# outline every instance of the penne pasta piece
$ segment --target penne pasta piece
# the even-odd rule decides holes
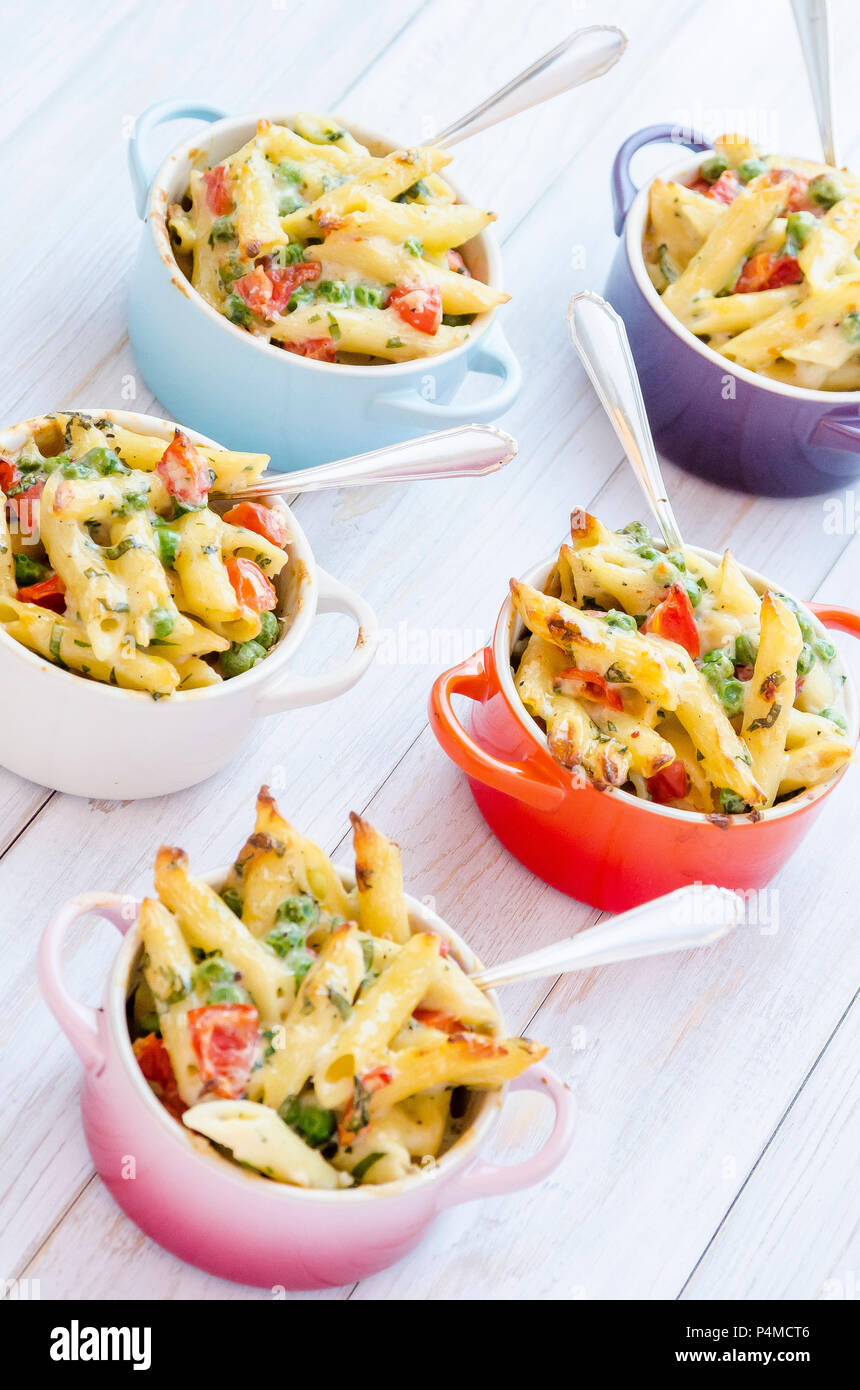
[[[490,1039],[478,1035],[454,1034],[433,1044],[401,1049],[389,1054],[386,1065],[392,1079],[371,1095],[368,1108],[370,1118],[374,1119],[389,1112],[393,1105],[432,1087],[466,1085],[478,1088],[493,1088],[519,1075],[530,1065],[544,1056],[548,1049],[525,1038]]]
[[[794,701],[798,658],[804,643],[797,620],[790,607],[774,594],[766,593],[762,601],[760,645],[744,708],[743,739],[750,752],[754,772],[765,793],[765,805],[773,804],[784,772],[786,740]]]
[[[206,883],[189,875],[187,856],[180,850],[162,846],[156,858],[155,884],[161,900],[176,916],[184,934],[191,944],[209,952],[219,952],[238,969],[264,1023],[277,1023],[286,1015],[294,999],[295,983],[293,974],[276,955],[253,936],[217,894]]]
[[[242,1099],[209,1101],[195,1106],[183,1113],[182,1121],[188,1128],[202,1134],[221,1147],[229,1149],[237,1161],[248,1165],[268,1177],[300,1187],[332,1190],[345,1185],[340,1175],[321,1155],[303,1141],[268,1107]]]
[[[375,936],[386,937],[401,944],[410,940],[410,928],[403,888],[402,868],[399,847],[380,833],[369,822],[352,812],[349,818],[353,828],[360,923],[363,929]]]
[[[341,1106],[353,1091],[354,1079],[363,1075],[385,1054],[392,1039],[420,1003],[439,968],[440,954],[440,939],[432,933],[423,932],[412,936],[393,959],[381,976],[364,991],[346,1021],[318,1058],[314,1081],[316,1093],[321,1103],[329,1107]]]
[[[290,1097],[297,1096],[316,1068],[318,1059],[328,1045],[332,1047],[351,1008],[364,974],[364,957],[355,923],[345,923],[334,931],[305,978],[277,1036],[277,1043],[271,1054],[253,1074],[251,1080],[251,1095],[276,1109]],[[346,1087],[347,1095],[351,1088],[351,1080]]]

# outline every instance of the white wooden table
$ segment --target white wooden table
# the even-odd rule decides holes
[[[609,20],[629,31],[629,54],[608,78],[473,140],[456,153],[457,178],[479,204],[497,209],[512,302],[503,316],[526,375],[522,396],[503,424],[520,439],[517,463],[489,480],[382,488],[301,499],[296,509],[322,564],[370,598],[390,638],[362,685],[340,702],[269,721],[248,751],[220,778],[172,799],[130,804],[90,802],[53,793],[0,770],[1,1276],[39,1278],[43,1298],[267,1298],[269,1294],[210,1279],[162,1251],[123,1216],[93,1173],[78,1119],[79,1065],[38,995],[33,960],[47,915],[74,890],[146,888],[159,842],[182,842],[200,869],[227,861],[247,831],[256,787],[271,781],[288,816],[347,862],[347,811],[363,811],[402,843],[409,889],[427,895],[489,963],[593,924],[597,914],[536,881],[490,837],[462,780],[427,730],[425,703],[434,674],[486,640],[508,582],[559,544],[571,506],[585,505],[616,525],[644,512],[634,481],[567,341],[563,312],[572,289],[602,286],[614,245],[608,194],[609,162],[623,137],[649,121],[702,122],[713,132],[750,126],[772,148],[814,153],[817,134],[787,0],[545,1],[539,8],[507,0],[320,0],[212,0],[209,5],[92,0],[84,18],[61,0],[47,0],[7,27],[0,167],[4,222],[5,348],[0,365],[0,417],[5,425],[48,408],[115,406],[162,413],[136,369],[125,331],[125,282],[139,230],[125,174],[125,142],[135,116],[153,100],[192,94],[236,110],[324,107],[411,139],[446,124],[575,26]],[[856,1220],[857,904],[860,899],[860,774],[844,779],[803,848],[769,890],[777,931],[746,928],[710,950],[520,987],[506,995],[509,1023],[543,1041],[580,1102],[579,1131],[568,1160],[545,1185],[517,1197],[459,1207],[399,1266],[327,1298],[574,1298],[853,1297],[860,1283]],[[823,498],[778,503],[719,490],[671,468],[668,477],[684,534],[716,549],[730,542],[743,560],[813,598],[858,602],[860,538],[826,530]],[[860,46],[851,0],[835,0],[838,108],[846,162],[860,159],[856,75]],[[116,943],[107,925],[90,922],[75,939],[69,967],[74,986],[95,1003]],[[525,1152],[541,1101],[512,1098],[506,1143]],[[319,662],[349,631],[326,618],[316,646]],[[15,690],[3,690],[3,718],[15,719]]]

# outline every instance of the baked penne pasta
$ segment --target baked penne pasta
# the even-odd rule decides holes
[[[561,764],[599,787],[620,787],[647,799],[704,814],[753,813],[834,776],[852,755],[841,700],[842,679],[835,648],[804,610],[783,595],[758,593],[728,550],[717,565],[691,549],[663,554],[640,522],[614,533],[589,514],[576,510],[571,517],[571,543],[563,545],[543,592],[512,580],[513,602],[527,630],[513,651],[514,683],[524,706],[545,732],[549,750]]]
[[[210,491],[229,491],[258,477],[268,461],[265,455],[234,454],[208,446],[197,447],[177,428],[171,442],[125,430],[110,420],[75,413],[44,416],[18,449],[0,462],[0,599],[4,604],[0,617],[9,635],[61,668],[98,681],[164,698],[179,690],[200,689],[240,674],[264,659],[281,635],[274,581],[287,562],[288,527],[282,510],[244,501],[231,509],[210,501]]]
[[[522,1038],[503,1038],[495,1005],[467,976],[440,935],[410,924],[397,848],[364,819],[353,814],[357,887],[348,889],[324,852],[288,824],[265,786],[258,795],[255,825],[219,891],[190,874],[183,851],[162,847],[154,868],[157,897],[144,899],[138,920],[142,950],[133,974],[128,1014],[134,1052],[149,1087],[174,1117],[222,1152],[273,1181],[325,1189],[389,1182],[416,1174],[452,1146],[473,1111],[464,1095],[452,1115],[452,1093],[462,1087],[476,1091],[497,1088],[543,1056],[547,1048]]]
[[[648,273],[663,302],[684,326],[732,361],[748,369],[799,386],[837,391],[857,388],[860,377],[860,260],[855,253],[860,237],[860,179],[846,170],[778,156],[763,156],[741,137],[724,135],[703,161],[691,185],[655,180],[649,194],[649,218],[642,248]]]
[[[494,214],[460,204],[439,172],[451,158],[438,148],[420,147],[376,155],[349,135],[333,116],[300,115],[288,126],[261,121],[253,139],[212,169],[192,169],[186,198],[168,210],[168,224],[178,262],[199,294],[235,325],[279,348],[324,362],[378,362],[411,360],[448,351],[468,341],[472,320],[510,298],[474,277],[460,251],[493,220]]]

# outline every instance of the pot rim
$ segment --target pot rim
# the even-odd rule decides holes
[[[297,112],[274,116],[269,113],[252,112],[221,118],[173,147],[158,166],[149,191],[145,221],[154,240],[157,253],[173,284],[194,307],[231,332],[238,340],[289,366],[311,371],[332,372],[380,380],[405,378],[417,371],[428,372],[435,362],[448,362],[472,350],[487,333],[494,321],[495,308],[476,316],[471,326],[472,331],[467,341],[442,353],[395,363],[368,365],[323,362],[284,351],[234,325],[203,298],[187,278],[176,260],[166,225],[166,211],[169,200],[168,188],[176,174],[176,166],[205,149],[214,134],[224,134],[232,128],[255,127],[260,119],[286,124]],[[503,290],[501,253],[499,243],[488,227],[470,241],[481,244],[486,256],[487,276],[485,284]],[[387,153],[403,146],[363,125],[344,120],[344,127],[363,143],[384,147]],[[459,202],[463,200],[458,185],[447,178]]]
[[[299,1200],[319,1205],[376,1201],[406,1195],[421,1185],[444,1183],[472,1157],[499,1121],[509,1082],[496,1091],[478,1092],[480,1105],[473,1121],[451,1147],[428,1169],[388,1183],[333,1190],[293,1187],[244,1170],[214,1152],[200,1153],[193,1145],[193,1133],[167,1112],[147,1083],[133,1053],[126,1015],[129,978],[141,947],[138,920],[140,900],[134,898],[135,920],[125,935],[110,972],[102,1014],[121,1061],[125,1076],[136,1096],[164,1128],[166,1136],[200,1160],[214,1165],[213,1172],[246,1193],[266,1193],[277,1202]],[[482,962],[460,936],[426,904],[405,893],[410,923],[440,935],[452,945],[457,962],[471,970],[482,968]],[[198,876],[215,888],[226,880],[229,865]],[[495,990],[485,991],[497,1010],[499,1035],[504,1035],[505,1019]],[[335,869],[347,891],[355,886],[354,872],[335,864]]]
[[[512,713],[536,744],[550,757],[546,737],[517,695],[510,659],[511,648],[525,627],[509,595],[500,611],[493,637],[492,648],[500,689]],[[783,819],[804,809],[834,789],[848,768],[847,762],[831,779],[784,802],[765,810],[726,817],[731,828]],[[711,822],[711,816],[705,813],[681,809],[647,801],[618,787],[610,787],[600,790],[590,785],[575,788],[603,796],[613,796],[643,812],[690,824],[703,825]],[[837,648],[837,661],[844,676],[843,693],[849,728],[846,736],[853,744],[857,744],[860,701],[856,685]],[[822,636],[827,636],[827,629],[808,607],[782,586],[773,585],[758,572],[741,564],[740,569],[760,593],[769,588],[774,592],[787,594],[797,602]],[[524,575],[521,581],[541,590],[557,559],[557,552]],[[718,553],[687,543],[691,549],[713,563],[719,563],[721,557]],[[667,549],[661,541],[654,541],[658,549]]]
[[[317,566],[307,537],[282,495],[277,493],[268,500],[286,513],[290,528],[290,550],[308,578],[302,580],[296,602],[296,614],[269,656],[248,671],[221,684],[183,692],[179,690],[160,703],[166,708],[182,703],[195,703],[235,697],[252,688],[267,685],[280,674],[308,634],[316,611],[318,596]],[[50,679],[58,678],[62,683],[57,689],[59,699],[69,677],[88,689],[92,699],[133,700],[151,707],[154,702],[148,692],[131,690],[92,680],[56,666],[9,635],[0,623],[0,661],[3,653],[22,661]],[[107,408],[74,407],[67,411],[47,412],[0,430],[0,448],[9,443],[9,437],[43,421],[50,413],[78,413],[111,420],[124,428],[169,441],[178,423],[147,414]],[[195,443],[222,448],[216,441],[189,427],[178,425]],[[282,614],[284,599],[281,595],[278,610]],[[241,683],[236,690],[229,689],[236,681]]]
[[[832,391],[805,387],[777,381],[731,361],[700,340],[665,307],[645,268],[642,242],[647,219],[648,201],[651,186],[657,178],[677,180],[698,167],[703,157],[702,153],[687,157],[682,163],[673,162],[648,179],[637,192],[625,219],[623,235],[628,262],[638,287],[652,309],[683,343],[720,369],[724,374],[736,377],[748,384],[794,400],[836,407],[841,403],[860,404],[860,391]]]

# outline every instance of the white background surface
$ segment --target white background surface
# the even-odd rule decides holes
[[[526,374],[521,400],[502,422],[520,441],[516,464],[489,480],[373,489],[300,500],[296,509],[321,564],[369,597],[391,637],[440,644],[433,659],[379,660],[356,691],[334,704],[273,720],[221,778],[168,800],[133,804],[93,803],[52,793],[0,770],[0,1068],[0,1276],[39,1278],[43,1298],[269,1297],[207,1277],[160,1250],[121,1214],[93,1173],[78,1119],[79,1064],[37,994],[33,955],[45,918],[72,891],[147,889],[158,843],[181,842],[199,870],[227,861],[247,834],[256,787],[271,781],[286,815],[333,852],[342,844],[349,809],[361,810],[402,843],[408,889],[426,895],[489,963],[590,926],[597,914],[535,881],[489,835],[462,780],[428,733],[424,706],[434,675],[487,640],[508,582],[558,546],[572,505],[585,505],[615,526],[644,513],[635,484],[567,341],[563,312],[572,289],[602,286],[614,245],[608,191],[610,161],[624,136],[653,120],[703,122],[713,133],[745,124],[771,148],[815,155],[818,140],[788,0],[668,0],[523,4],[518,0],[325,0],[317,6],[264,0],[210,0],[210,4],[52,1],[18,11],[4,31],[4,99],[0,110],[5,344],[0,367],[0,417],[5,424],[51,408],[118,406],[161,413],[132,361],[125,330],[126,276],[140,230],[125,174],[126,138],[135,116],[154,100],[192,95],[234,110],[325,108],[408,141],[442,127],[579,24],[618,22],[630,33],[629,53],[610,76],[459,148],[451,171],[475,203],[496,209],[512,300],[503,321]],[[860,775],[850,772],[764,904],[777,930],[744,929],[702,954],[622,966],[507,991],[508,1022],[551,1045],[551,1060],[575,1090],[582,1118],[569,1159],[542,1188],[449,1213],[415,1254],[392,1270],[323,1298],[856,1297],[860,1276],[856,1221],[858,1010],[856,1006]],[[730,542],[743,560],[803,595],[857,604],[860,538],[826,531],[823,497],[781,503],[723,491],[669,468],[670,486],[684,535],[715,550]],[[851,0],[835,0],[837,101],[844,161],[860,160],[857,80],[860,39]],[[81,996],[95,1002],[116,944],[107,924],[91,922],[75,938],[68,968]],[[506,1137],[524,1153],[539,1100],[512,1102]],[[321,620],[319,656],[349,642],[347,625]],[[3,690],[3,718],[15,719],[15,691]]]

